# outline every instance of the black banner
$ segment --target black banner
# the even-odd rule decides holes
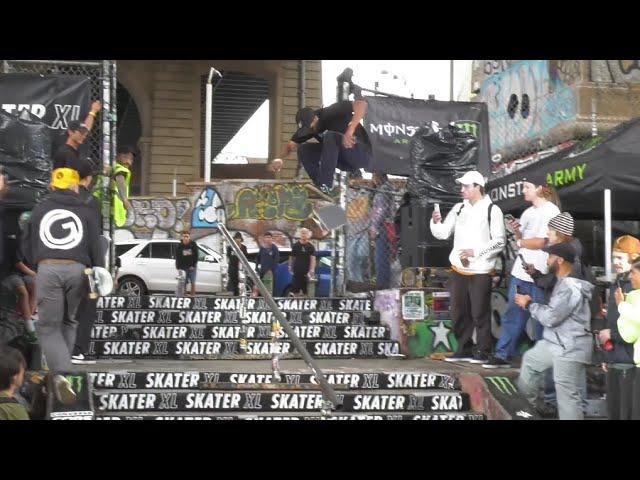
[[[214,384],[220,383],[241,384],[264,384],[281,383],[294,386],[308,384],[317,384],[315,376],[307,373],[291,373],[281,372],[281,378],[280,382],[275,382],[271,373],[195,372],[98,372],[89,374],[94,389],[165,390],[198,389],[201,383]],[[334,373],[324,372],[327,382],[334,385],[347,385],[350,389],[367,390],[418,389],[459,390],[459,385],[455,377],[444,374],[428,372],[356,373]]]
[[[169,310],[199,310],[238,311],[246,300],[246,310],[259,311],[270,311],[271,309],[263,298],[250,298],[245,300],[241,297],[195,297],[155,296],[127,297],[112,296],[99,298],[97,306],[98,309],[146,309]],[[373,301],[369,298],[276,298],[275,300],[279,308],[284,311],[296,311],[305,312],[318,311],[341,312],[367,312],[373,310]]]
[[[277,319],[272,312],[264,310],[252,310],[246,312],[245,317],[241,318],[239,311],[217,310],[152,310],[138,309],[112,310],[97,310],[96,324],[118,324],[127,325],[150,324],[189,324],[193,325],[216,324],[228,324],[232,325],[245,324],[254,324],[269,325]],[[364,313],[356,312],[312,311],[310,312],[292,311],[283,313],[291,324],[300,324],[319,325],[323,324],[332,325],[362,324],[365,320]]]
[[[61,131],[66,130],[70,121],[83,120],[89,112],[91,97],[89,76],[60,75],[14,74],[0,74],[0,108],[16,116],[21,110],[27,110],[53,129]]]
[[[92,328],[91,339],[98,340],[198,340],[213,339],[238,340],[242,338],[267,340],[272,338],[272,329],[270,324],[262,325],[161,325],[96,325]],[[320,325],[293,325],[293,329],[298,337],[302,339],[357,340],[368,340],[373,339],[386,340],[390,338],[389,330],[384,326]],[[282,329],[279,334],[279,338],[287,339],[289,337]]]
[[[89,343],[89,354],[102,358],[188,358],[196,357],[223,358],[236,355],[269,357],[274,354],[281,354],[283,358],[290,358],[293,354],[297,356],[291,343],[287,341],[274,342],[261,340],[248,341],[246,351],[240,351],[239,342],[234,340],[216,341],[125,341],[96,340]],[[400,354],[398,342],[393,341],[319,341],[303,342],[311,355],[315,357],[336,357],[349,358],[353,357],[370,358],[382,358]]]
[[[435,120],[442,128],[452,122],[480,139],[478,170],[488,176],[490,169],[490,154],[488,112],[486,104],[475,102],[455,102],[431,101],[382,97],[367,97],[368,108],[363,122],[373,148],[372,168],[392,174],[406,176],[411,174],[410,155],[410,142],[416,131],[421,127]]]
[[[459,412],[454,413],[402,414],[384,414],[380,415],[370,414],[333,414],[328,417],[322,417],[318,415],[307,415],[303,414],[297,415],[252,415],[248,414],[242,415],[216,415],[212,416],[194,415],[189,415],[175,416],[160,414],[155,414],[135,416],[121,416],[105,415],[97,416],[95,420],[101,420],[105,421],[114,420],[141,420],[196,421],[254,420],[279,421],[299,420],[354,421],[362,420],[366,421],[373,420],[391,421],[408,420],[441,420],[445,421],[462,420],[484,420],[485,416],[481,413]]]
[[[109,392],[107,393],[94,393],[94,403],[97,411],[104,412],[167,411],[178,411],[182,412],[193,411],[201,412],[218,411],[246,411],[291,412],[320,411],[323,407],[323,393],[301,392],[185,392]],[[378,393],[364,394],[354,393],[336,394],[343,402],[343,412],[365,412],[378,411],[382,412],[401,411],[453,412],[470,410],[469,394],[461,393],[429,393],[419,395],[407,394],[384,394]]]
[[[526,399],[518,390],[515,384],[515,379],[499,375],[497,376],[485,376],[484,380],[490,392],[493,396],[502,406],[507,412],[513,420],[538,420],[541,418],[537,412]]]

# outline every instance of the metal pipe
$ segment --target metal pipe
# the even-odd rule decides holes
[[[102,203],[102,233],[110,238],[113,246],[112,225],[113,221],[111,213],[111,194],[110,183],[112,170],[111,147],[111,135],[109,119],[111,107],[111,89],[110,62],[106,60],[102,62],[102,168],[102,188],[103,192]],[[107,260],[110,272],[113,272],[113,256],[110,249]]]
[[[109,73],[110,77],[110,101],[111,103],[109,111],[110,135],[110,159],[111,169],[115,168],[115,158],[117,150],[117,65],[115,59],[109,62],[111,68]],[[110,260],[109,267],[110,271],[114,271],[115,265],[115,236],[113,219],[109,221],[110,227],[110,237],[112,240],[110,243]]]
[[[306,103],[306,64],[305,60],[300,60],[299,65],[299,71],[300,69],[299,77],[300,81],[299,96],[299,109],[304,108]]]
[[[214,72],[214,68],[211,66],[206,86],[206,100],[205,123],[205,138],[204,167],[204,179],[205,183],[209,183],[211,180],[211,145],[212,123],[212,112],[213,92],[212,83]]]
[[[454,60],[450,60],[450,101],[454,101]]]
[[[267,289],[251,267],[248,261],[239,247],[233,240],[229,232],[224,224],[220,223],[218,227],[220,231],[241,262],[246,274],[250,276],[255,286],[257,287],[275,316],[287,334],[291,342],[295,348],[300,354],[311,370],[319,384],[325,398],[332,402],[334,409],[340,410],[342,406],[333,388],[327,381],[322,371],[313,358],[309,353],[293,329]]]
[[[612,257],[611,259],[612,251],[611,252],[612,244],[612,214],[611,193],[611,189],[604,189],[604,223],[605,229],[604,233],[605,247],[605,274],[607,279],[612,279]]]

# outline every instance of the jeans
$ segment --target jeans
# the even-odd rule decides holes
[[[298,147],[298,159],[315,185],[332,187],[335,170],[337,168],[344,171],[354,171],[360,168],[366,168],[370,166],[372,156],[371,147],[363,143],[355,137],[356,143],[352,148],[347,149],[342,144],[343,133],[328,131],[324,133],[322,143],[304,143]]]
[[[539,340],[535,346],[524,354],[519,376],[517,382],[518,388],[531,404],[535,406],[539,400],[539,393],[546,373],[549,369],[553,369],[553,375],[557,396],[559,420],[580,420],[584,419],[583,404],[583,396],[581,383],[586,371],[586,364],[564,358],[554,354],[550,343],[545,340]]]
[[[195,285],[196,280],[197,268],[194,267],[193,270],[187,269],[182,269],[185,273],[185,286],[190,283],[191,285]]]
[[[376,287],[380,289],[386,289],[390,288],[391,282],[391,248],[385,228],[382,226],[379,233],[376,238],[375,243],[375,257],[376,279]]]
[[[368,275],[368,265],[369,247],[368,232],[365,228],[365,230],[352,236],[347,236],[347,279],[356,282],[364,282]]]
[[[519,286],[523,294],[531,295],[533,303],[540,303],[544,301],[544,292],[533,283],[524,281],[512,276],[510,280],[508,295],[508,304],[507,309],[502,319],[502,332],[495,349],[495,356],[506,361],[510,360],[516,353],[519,342],[530,315],[529,311],[523,309],[514,302],[515,295],[518,287]]]

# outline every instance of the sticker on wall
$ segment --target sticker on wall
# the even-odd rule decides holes
[[[402,295],[402,315],[405,320],[424,320],[425,310],[424,295],[422,291],[409,291]]]

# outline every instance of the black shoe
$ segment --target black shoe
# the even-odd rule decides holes
[[[452,356],[444,358],[445,363],[446,362],[468,362],[473,359],[473,355],[469,352],[457,352],[452,355]]]
[[[474,364],[485,364],[490,361],[490,359],[488,355],[480,352],[476,352],[473,356],[473,358],[469,360],[469,363]]]
[[[544,404],[536,406],[535,409],[540,416],[544,419],[558,419],[558,412],[557,408],[550,404],[544,402]]]
[[[495,356],[492,356],[487,362],[482,364],[483,369],[484,368],[490,369],[505,368],[510,368],[511,364],[507,361]]]

